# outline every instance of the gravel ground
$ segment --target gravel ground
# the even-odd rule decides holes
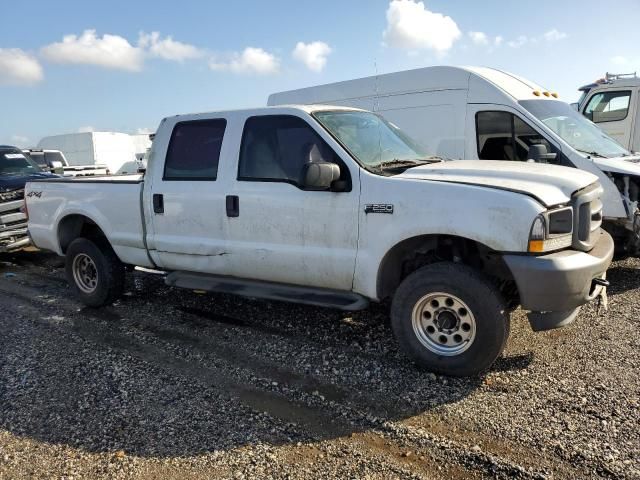
[[[325,309],[176,290],[165,286],[160,276],[139,272],[132,273],[126,296],[111,307],[95,310],[84,308],[70,296],[59,258],[34,251],[0,257],[0,478],[125,478],[160,479],[223,478],[405,478],[640,479],[640,339],[632,333],[640,331],[640,260],[617,260],[610,270],[609,310],[604,314],[595,305],[584,308],[576,323],[565,329],[534,335],[521,312],[514,313],[509,344],[503,357],[484,376],[467,379],[450,379],[419,371],[404,358],[393,342],[385,309],[378,306],[352,314]]]

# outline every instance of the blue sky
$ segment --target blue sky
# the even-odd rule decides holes
[[[596,1],[551,1],[525,2],[490,0],[479,1],[345,0],[197,1],[112,1],[108,2],[23,0],[3,4],[3,27],[0,36],[0,96],[2,103],[0,143],[34,146],[42,136],[89,129],[123,131],[154,130],[162,117],[173,114],[264,105],[270,92],[371,75],[438,64],[493,66],[521,75],[560,93],[562,100],[575,101],[577,87],[604,75],[605,71],[640,71],[640,1],[620,0],[610,4]]]

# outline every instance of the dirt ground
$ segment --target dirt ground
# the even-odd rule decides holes
[[[69,294],[61,259],[38,251],[0,256],[0,478],[137,478],[141,479],[250,478],[407,478],[640,479],[640,260],[617,260],[610,270],[609,311],[603,314],[595,305],[584,308],[575,323],[559,331],[532,333],[522,312],[514,313],[507,351],[488,373],[476,378],[452,379],[417,370],[398,350],[391,333],[385,308],[378,306],[352,314],[326,309],[198,293],[166,287],[160,275],[138,272],[130,274],[126,296],[112,306],[95,310],[85,308]]]

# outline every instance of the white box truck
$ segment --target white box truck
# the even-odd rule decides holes
[[[611,137],[618,141],[625,148],[634,152],[640,151],[640,81],[635,72],[628,74],[617,74],[607,73],[604,78],[580,88],[581,98],[575,106],[584,116],[593,122]]]
[[[44,137],[38,144],[38,149],[55,149],[63,152],[70,166],[91,165],[105,166],[112,175],[136,174],[143,164],[138,160],[137,153],[143,154],[151,144],[147,134],[145,141],[137,136],[119,132],[82,132]]]
[[[335,83],[274,94],[269,97],[268,105],[303,104],[321,104],[357,107],[378,112],[422,143],[427,150],[443,157],[454,159],[511,160],[548,162],[577,168],[597,175],[604,188],[604,225],[616,239],[619,249],[635,255],[640,254],[640,212],[638,208],[640,189],[640,156],[635,156],[599,129],[565,102],[558,100],[556,94],[524,78],[492,68],[435,66]]]

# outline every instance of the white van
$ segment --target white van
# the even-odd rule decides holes
[[[579,89],[582,93],[577,108],[583,115],[596,124],[605,132],[629,150],[635,152],[640,150],[640,81],[635,72],[628,74],[613,74],[607,73],[604,78],[584,86]]]
[[[604,187],[604,208],[605,226],[616,239],[618,247],[634,255],[640,254],[640,213],[638,206],[640,191],[640,156],[635,156],[600,130],[568,104],[557,99],[557,94],[521,77],[491,68],[437,66],[376,76],[273,94],[269,98],[268,105],[301,104],[321,104],[357,107],[378,112],[422,143],[429,153],[452,159],[531,160],[570,166],[596,174]]]

